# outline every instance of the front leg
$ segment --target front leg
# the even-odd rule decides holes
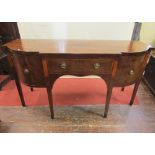
[[[54,83],[56,80],[57,79],[59,78],[59,75],[51,75],[51,79],[49,76],[46,80],[46,88],[48,97],[49,105],[51,116],[52,119],[54,119],[54,109],[53,106],[54,108],[53,103],[53,99],[52,90]]]
[[[138,80],[135,84],[134,88],[131,99],[129,105],[131,105],[132,106],[134,102],[135,97],[139,86],[141,80]]]
[[[113,87],[111,85],[107,85],[107,93],[105,107],[104,118],[106,118],[109,110],[109,106],[112,92]]]
[[[54,120],[54,115],[53,104],[53,100],[51,88],[50,86],[47,86],[47,89],[46,87],[48,96],[49,106],[52,120],[53,118]]]
[[[26,106],[24,98],[22,89],[21,84],[17,75],[15,74],[14,78],[15,80],[16,85],[18,92],[21,102],[22,106],[25,107]]]

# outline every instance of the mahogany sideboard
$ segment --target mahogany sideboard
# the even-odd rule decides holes
[[[77,76],[96,75],[100,76],[106,82],[107,88],[107,94],[105,106],[104,117],[107,117],[109,106],[111,96],[113,87],[121,87],[123,88],[128,85],[135,84],[132,96],[128,104],[132,105],[134,101],[135,96],[144,71],[148,61],[151,50],[150,46],[142,42],[138,41],[119,41],[97,40],[35,40],[31,40],[18,39],[5,44],[4,49],[8,51],[9,55],[8,58],[12,68],[15,80],[20,97],[22,105],[25,106],[25,103],[21,86],[20,81],[27,85],[31,87],[43,87],[47,89],[50,110],[51,114],[51,118],[54,118],[52,94],[51,90],[56,79],[64,75],[73,75]]]

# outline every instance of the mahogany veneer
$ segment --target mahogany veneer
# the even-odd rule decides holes
[[[47,90],[51,114],[51,118],[54,118],[53,103],[51,90],[54,83],[56,79],[63,75],[73,75],[78,76],[93,75],[97,75],[104,79],[107,85],[107,93],[104,117],[107,117],[109,107],[110,99],[112,92],[113,87],[124,87],[132,84],[136,84],[135,85],[131,99],[129,103],[132,105],[140,82],[152,49],[146,44],[142,42],[136,41],[124,41],[82,40],[22,40],[18,39],[6,44],[7,48],[6,49],[10,52],[9,60],[11,64],[18,90],[21,100],[23,106],[25,106],[23,95],[19,80],[31,87],[45,87]]]

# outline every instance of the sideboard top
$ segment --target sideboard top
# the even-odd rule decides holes
[[[57,40],[39,39],[16,39],[4,45],[13,50],[25,51],[29,52],[30,51],[36,51],[42,53],[59,53],[84,54],[100,54],[104,53],[113,54],[119,54],[123,52],[141,52],[146,50],[149,49],[150,46],[149,45],[142,42],[138,41],[116,40]]]

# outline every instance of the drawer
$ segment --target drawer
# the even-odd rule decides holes
[[[111,74],[112,70],[113,59],[109,58],[105,58],[107,59],[48,59],[48,64],[49,74]]]

